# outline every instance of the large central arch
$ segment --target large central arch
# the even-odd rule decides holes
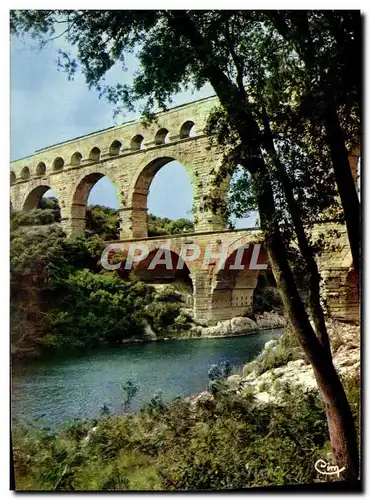
[[[147,210],[149,189],[154,177],[161,168],[173,161],[178,161],[183,167],[188,174],[191,187],[193,191],[193,205],[196,195],[196,187],[193,182],[191,170],[179,160],[173,157],[165,156],[150,161],[139,173],[134,182],[129,201],[131,212],[131,227],[133,238],[144,238],[148,236],[148,215]]]

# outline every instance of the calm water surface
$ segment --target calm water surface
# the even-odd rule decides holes
[[[267,330],[251,336],[213,339],[173,340],[102,349],[75,354],[68,354],[31,363],[27,362],[13,366],[12,387],[12,419],[24,425],[29,425],[36,422],[40,425],[54,427],[74,418],[89,418],[98,416],[101,408],[106,403],[112,412],[120,411],[123,394],[119,384],[132,380],[139,389],[131,407],[134,411],[157,393],[161,393],[164,400],[169,400],[177,396],[188,396],[206,389],[208,382],[208,370],[211,364],[227,360],[237,369],[258,355],[267,341],[278,336],[279,330]]]

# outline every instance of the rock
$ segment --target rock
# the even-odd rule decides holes
[[[284,318],[277,313],[272,311],[273,312],[265,312],[261,315],[256,316],[256,321],[258,329],[259,328],[277,328],[285,326],[286,322]]]
[[[97,426],[94,426],[89,430],[87,435],[82,440],[84,445],[87,445],[92,435],[96,432],[97,428]]]
[[[229,383],[231,388],[234,389],[238,388],[241,383],[242,383],[243,379],[244,378],[240,375],[235,374],[233,375],[232,375],[227,378],[227,382]]]
[[[258,376],[255,371],[248,373],[248,364],[245,368],[245,373],[238,382],[238,387],[242,387],[242,392],[248,393],[252,390],[256,399],[262,403],[271,402],[275,401],[280,403],[279,397],[280,389],[285,385],[299,385],[306,389],[317,388],[316,380],[311,366],[304,357],[293,361],[289,361],[286,365],[269,370]],[[345,324],[328,320],[327,322],[329,337],[337,342],[340,338],[341,345],[333,355],[333,362],[340,376],[342,375],[358,376],[360,371],[360,331],[359,326]],[[261,357],[267,351],[274,349],[278,341],[271,340],[266,343],[262,352]],[[233,378],[231,381],[231,388],[235,386],[237,379]]]
[[[245,317],[235,317],[230,320],[230,324],[232,333],[234,334],[241,333],[245,331],[252,331],[257,329],[257,325],[256,322],[249,318]]]
[[[277,342],[277,340],[273,339],[270,340],[265,343],[263,351],[267,351],[267,350],[271,349],[276,346]]]
[[[219,322],[214,326],[205,327],[205,329],[203,326],[201,336],[204,337],[219,337],[231,335],[232,333],[231,327],[230,320],[224,320],[226,321]]]
[[[270,394],[264,391],[265,392],[260,392],[255,395],[256,399],[263,403],[267,403],[271,402],[272,398]]]
[[[214,398],[212,394],[208,391],[202,391],[202,392],[193,396],[191,396],[187,398],[190,402],[193,407],[194,407],[200,403],[204,404],[205,403],[214,401]]]
[[[147,340],[156,340],[157,338],[156,334],[155,333],[152,329],[150,325],[148,324],[146,324],[144,330],[144,338]]]
[[[221,337],[239,335],[243,334],[254,333],[260,329],[273,328],[279,328],[285,325],[285,320],[276,313],[264,313],[263,315],[259,316],[257,321],[247,317],[235,317],[229,320],[219,321],[216,325],[210,326],[197,325],[192,327],[190,331],[196,336],[199,336],[199,331],[201,337]]]

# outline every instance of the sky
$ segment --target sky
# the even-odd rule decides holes
[[[113,106],[103,99],[99,99],[97,91],[89,90],[82,74],[77,74],[73,81],[69,81],[66,74],[57,68],[57,49],[67,49],[73,51],[63,38],[57,39],[41,50],[37,48],[37,43],[29,38],[23,39],[11,38],[11,161],[33,154],[38,149],[79,136],[119,124],[138,116],[137,114],[128,112],[113,119]],[[173,219],[183,217],[191,219],[191,212],[193,194],[188,175],[182,165],[175,161],[166,165],[156,174],[151,185],[148,200],[148,211],[156,215]],[[93,187],[88,200],[88,204],[99,204],[117,208],[117,200],[113,185],[107,178],[103,178]],[[137,66],[136,57],[131,56],[126,60],[127,72],[123,72],[120,66],[116,65],[107,73],[106,84],[129,83]],[[215,94],[211,86],[206,86],[197,92],[185,91],[173,97],[174,106]],[[254,224],[254,218],[236,221],[236,227],[247,227]]]

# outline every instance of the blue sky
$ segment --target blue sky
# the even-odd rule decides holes
[[[58,48],[71,49],[63,39],[58,39],[40,51],[33,40],[29,39],[22,40],[15,38],[11,40],[11,161],[32,154],[35,150],[123,122],[138,116],[133,112],[113,118],[113,106],[103,99],[99,99],[96,91],[87,88],[83,75],[77,74],[74,81],[68,81],[66,74],[58,70],[56,62]],[[174,218],[184,217],[191,218],[192,190],[186,171],[178,162],[171,162],[159,171],[152,182],[148,199],[148,210],[156,215]],[[117,203],[113,185],[104,177],[95,185],[90,194],[89,203],[117,207]],[[118,65],[113,67],[107,75],[106,82],[112,84],[119,82],[129,83],[136,68],[136,59],[131,55],[126,62],[128,70],[125,74]],[[173,106],[214,94],[212,87],[205,87],[201,90],[193,94],[189,91],[174,96]],[[237,227],[249,226],[251,221],[238,221]]]

